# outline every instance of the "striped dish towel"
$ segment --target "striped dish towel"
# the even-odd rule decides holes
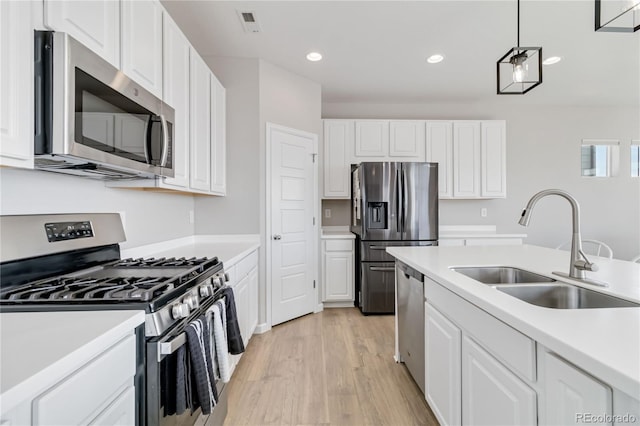
[[[195,381],[198,400],[202,409],[202,414],[210,414],[217,402],[218,398],[213,369],[211,356],[210,327],[205,315],[202,316],[188,324],[185,330],[187,339],[192,370],[192,377]]]
[[[228,383],[231,375],[229,359],[229,355],[222,313],[219,304],[215,303],[209,310],[211,312],[212,320],[214,344],[214,350],[215,362],[218,368],[219,376],[224,383]]]

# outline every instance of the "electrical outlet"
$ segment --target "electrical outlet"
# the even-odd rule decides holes
[[[481,208],[481,217],[487,217],[487,209],[485,208]]]
[[[331,218],[331,209],[327,208],[324,211],[324,217],[327,218]]]

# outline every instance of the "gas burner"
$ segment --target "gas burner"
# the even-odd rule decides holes
[[[163,257],[158,259],[154,258],[140,258],[134,259],[132,258],[124,259],[112,265],[112,267],[123,267],[121,268],[133,267],[191,267],[200,265],[207,262],[208,258],[199,258],[193,257],[188,259],[183,257],[181,258],[177,258],[173,257],[168,259]]]
[[[114,300],[124,302],[130,302],[149,301],[162,295],[174,289],[173,284],[168,283],[169,277],[141,277],[109,278],[95,279],[90,277],[72,278],[66,277],[53,279],[35,284],[29,284],[10,289],[2,293],[0,299],[14,301],[22,300],[39,301],[68,301],[72,300],[93,301],[97,300],[104,301]]]

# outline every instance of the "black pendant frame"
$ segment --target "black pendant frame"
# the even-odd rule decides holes
[[[518,46],[512,48],[502,57],[498,60],[496,65],[497,85],[497,94],[502,95],[521,95],[528,92],[542,83],[542,47],[522,47]],[[513,73],[512,69],[513,65],[512,57],[525,53],[530,59],[534,54],[537,59],[536,64],[537,78],[534,80],[527,80],[520,82],[513,81],[512,77]],[[511,77],[511,83],[505,86],[501,85],[501,77],[506,69]]]
[[[613,17],[606,22],[602,22],[604,18],[602,9],[603,5],[607,1],[599,0],[595,0],[595,32],[617,32],[630,33],[638,31],[640,28],[640,12],[637,12],[639,16],[637,25],[623,26],[619,26],[620,18],[625,17],[630,13],[631,14],[635,13],[634,9],[640,7],[640,1],[625,11]]]

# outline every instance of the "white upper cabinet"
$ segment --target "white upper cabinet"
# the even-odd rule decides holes
[[[164,183],[184,188],[189,185],[189,100],[189,84],[190,46],[188,41],[168,13],[163,13],[163,20],[163,93],[164,101],[175,109],[174,137],[174,156],[173,160],[174,178],[164,178]]]
[[[354,154],[356,158],[371,157],[387,157],[389,150],[389,122],[380,120],[368,120],[364,121],[355,121],[355,152]],[[384,161],[384,159],[374,160],[375,161]]]
[[[201,57],[196,54],[191,54],[190,61],[190,118],[190,139],[191,143],[190,158],[190,187],[204,191],[209,191],[211,183],[211,128],[210,124],[211,116],[211,85],[209,68]]]
[[[324,155],[323,159],[324,181],[324,198],[350,198],[350,187],[349,183],[350,171],[350,150],[352,150],[354,145],[354,122],[351,120],[324,120],[323,133]]]
[[[210,74],[211,96],[211,115],[210,119],[211,125],[211,184],[210,189],[213,194],[222,195],[226,195],[226,118],[226,90],[213,74]]]
[[[44,25],[48,28],[53,30],[67,33],[117,68],[120,68],[120,2],[111,0],[44,0]],[[123,4],[135,2],[124,1]],[[29,36],[31,43],[33,37]]]
[[[453,140],[452,136],[453,122],[449,121],[430,121],[426,123],[426,161],[438,163],[438,174],[439,194],[440,198],[451,198],[453,195],[453,173],[452,169],[453,163]]]
[[[480,140],[480,123],[476,121],[455,121],[453,127],[453,193],[454,197],[468,198],[476,198],[480,196],[480,152],[481,147]]]
[[[350,198],[350,165],[366,161],[425,161],[438,163],[439,197],[445,199],[506,198],[506,123],[502,120],[426,120],[362,120],[332,119],[324,121],[324,155],[323,159],[324,181],[323,198]]]
[[[389,156],[393,158],[397,161],[425,161],[425,121],[391,121],[389,124]]]
[[[33,93],[34,41],[31,20],[31,8],[34,3],[25,1],[0,1],[0,55],[1,59],[0,68],[0,165],[31,168],[33,164],[33,139],[34,135],[33,120]]]
[[[132,0],[122,1],[122,69],[124,73],[159,98],[162,98],[162,92],[163,80],[162,76],[163,66],[163,37],[162,18],[163,8],[158,0]]]
[[[481,196],[489,198],[502,198],[506,197],[506,123],[503,121],[483,121],[481,124],[481,167],[482,171]]]

